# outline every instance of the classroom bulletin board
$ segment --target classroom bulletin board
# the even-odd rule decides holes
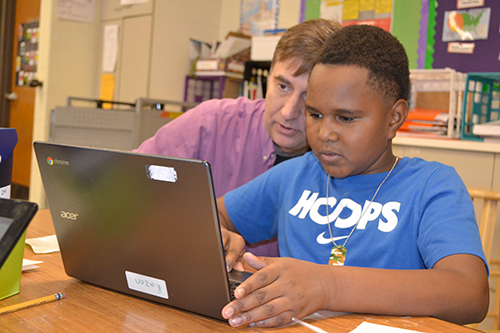
[[[342,0],[302,0],[300,21],[322,17],[322,10],[328,5],[334,5],[348,3],[350,8],[356,1],[361,9],[368,3],[374,3],[377,8],[386,8],[390,5],[390,30],[400,41],[404,46],[407,52],[411,69],[435,69],[448,67],[464,73],[471,72],[500,72],[500,0],[494,0]]]
[[[484,5],[480,7],[474,7],[467,9],[457,9],[457,0],[441,1],[434,7],[431,0],[429,8],[430,16],[435,10],[435,19],[434,36],[433,40],[428,34],[425,68],[440,68],[449,67],[461,72],[500,72],[500,0],[484,0]],[[459,40],[447,38],[446,33],[454,30],[450,21],[454,21],[449,16],[454,14],[462,16],[459,20],[464,28],[461,33],[465,39]],[[469,46],[469,50],[451,49],[458,43]],[[460,28],[455,28],[460,32]],[[471,36],[475,39],[470,40]]]

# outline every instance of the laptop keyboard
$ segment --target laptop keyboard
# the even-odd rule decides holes
[[[236,282],[230,281],[229,286],[230,284],[230,288],[231,300],[235,300],[236,298],[235,299],[234,293],[235,289],[241,284],[240,282]]]
[[[235,270],[232,270],[229,274],[229,283],[231,296],[231,300],[235,300],[234,294],[234,290],[244,281],[250,276],[253,274],[248,272],[243,272]]]

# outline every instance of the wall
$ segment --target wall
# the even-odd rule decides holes
[[[214,1],[184,0],[180,2],[176,0],[159,0],[155,1],[153,36],[150,75],[150,91],[147,97],[170,100],[181,101],[184,93],[184,79],[189,70],[189,61],[188,44],[189,38],[210,42],[219,38],[219,34],[221,22],[222,1]],[[227,26],[233,24],[229,20]]]
[[[50,111],[57,105],[65,105],[67,96],[91,96],[94,90],[94,75],[96,66],[95,43],[98,32],[97,25],[58,19],[56,15],[55,0],[42,0],[40,11],[40,37],[39,46],[38,77],[43,83],[43,88],[37,88],[35,101],[33,139],[47,141],[49,137]],[[41,207],[45,207],[45,196],[39,175],[37,163],[34,155],[32,155],[30,190],[30,200],[39,203]],[[99,9],[97,9],[96,15],[99,15]]]

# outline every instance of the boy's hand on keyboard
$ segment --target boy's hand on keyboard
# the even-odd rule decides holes
[[[223,240],[224,248],[226,252],[226,268],[228,273],[234,268],[241,271],[244,270],[242,260],[242,256],[245,252],[245,242],[242,236],[236,233],[232,232],[228,230],[221,226],[221,232]]]
[[[236,327],[247,325],[259,327],[265,327],[280,326],[291,322],[292,318],[302,318],[324,307],[327,301],[324,296],[328,294],[323,288],[327,287],[322,284],[322,265],[290,258],[277,258],[257,257],[249,253],[245,253],[244,258],[250,266],[258,270],[235,290],[236,300],[228,304],[222,311],[222,316],[228,320],[230,325]]]

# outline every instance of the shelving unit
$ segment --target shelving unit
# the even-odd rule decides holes
[[[462,105],[465,86],[465,81],[466,75],[451,69],[447,68],[445,69],[434,69],[420,70],[416,69],[410,71],[411,87],[409,105],[411,109],[420,108],[443,109],[443,112],[448,112],[448,119],[445,137],[452,138],[460,138],[460,132]],[[444,105],[437,105],[439,100]]]
[[[203,75],[191,76],[186,76],[185,80],[184,97],[184,102],[197,103],[212,99],[233,98],[237,98],[239,95],[241,85],[243,81],[243,75],[241,74],[228,73],[224,72],[212,72],[210,73],[204,73]],[[206,75],[208,74],[214,74],[212,75]]]

